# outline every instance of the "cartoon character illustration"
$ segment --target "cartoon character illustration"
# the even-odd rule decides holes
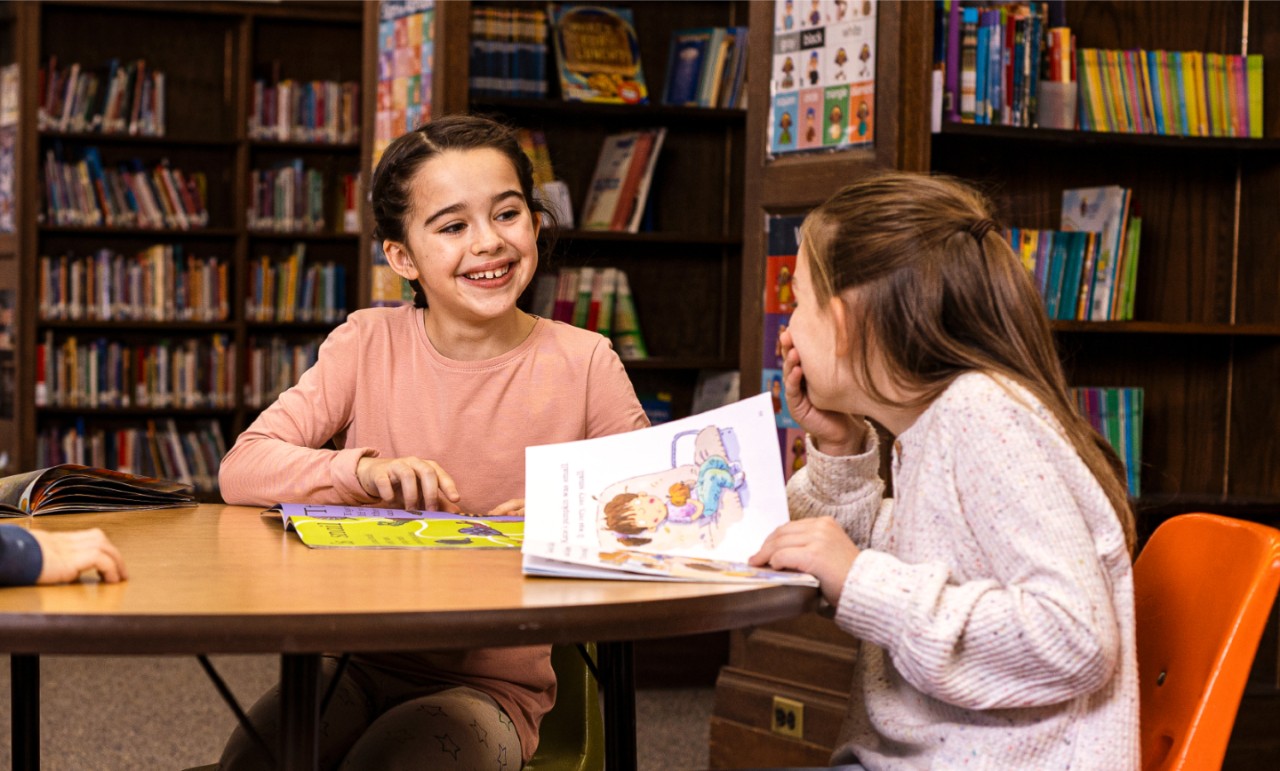
[[[775,352],[776,368],[783,368],[784,356],[781,340],[781,334],[786,331],[788,325],[779,323],[777,337],[775,341]]]
[[[602,504],[598,518],[601,549],[612,549],[619,546],[660,550],[698,545],[714,546],[719,543],[726,529],[742,518],[747,488],[745,474],[736,460],[738,450],[732,430],[722,431],[712,424],[698,431],[679,434],[673,440],[671,467],[665,470],[629,478],[605,487],[598,499]],[[682,460],[679,456],[689,443],[680,440],[693,436],[691,457]]]
[[[819,63],[820,61],[818,51],[811,51],[807,70],[810,85],[817,85],[820,78]]]
[[[792,451],[793,458],[791,466],[792,474],[805,466],[807,459],[807,451],[805,441],[803,436],[798,436],[793,440]]]
[[[871,0],[864,0],[862,8],[863,8],[863,16],[870,16],[873,9]]]
[[[793,300],[793,290],[791,284],[791,271],[787,265],[781,265],[778,270],[776,284],[776,293],[779,306],[783,308],[789,307]]]
[[[839,47],[833,60],[838,69],[833,77],[834,80],[846,80],[847,76],[844,70],[844,66],[849,60],[846,50],[842,47]]]
[[[597,558],[603,563],[642,573],[657,573],[673,577],[700,580],[719,578],[726,579],[778,580],[786,576],[780,572],[756,568],[743,563],[667,554],[653,554],[632,550],[597,551]]]
[[[835,20],[838,22],[844,20],[848,10],[848,0],[835,0],[834,4],[836,11]]]
[[[780,374],[774,374],[770,381],[770,391],[772,402],[773,410],[775,414],[782,414],[782,380]]]
[[[793,75],[795,65],[791,57],[786,56],[781,66],[782,74],[783,75],[781,85],[782,89],[787,89],[794,88],[795,82]]]
[[[793,120],[791,112],[783,112],[779,119],[780,132],[778,142],[783,145],[791,144],[793,140],[791,129]]]
[[[811,8],[811,12],[809,16],[809,21],[811,26],[818,26],[822,20],[820,9],[820,0],[812,0]]]
[[[863,43],[858,57],[862,65],[859,71],[859,77],[869,77],[870,71],[868,64],[872,56],[870,47],[868,43]]]
[[[857,130],[860,137],[864,137],[867,135],[869,128],[867,120],[870,112],[870,109],[865,99],[859,101],[859,105],[856,114],[859,120]]]
[[[794,4],[793,0],[785,0],[784,7],[783,26],[785,30],[791,30],[794,26]]]
[[[815,142],[817,137],[816,116],[816,109],[811,106],[807,108],[805,118],[805,138],[806,142],[811,143]]]
[[[828,133],[832,141],[839,141],[842,136],[844,131],[843,120],[843,113],[839,105],[833,105],[828,117],[829,121]]]

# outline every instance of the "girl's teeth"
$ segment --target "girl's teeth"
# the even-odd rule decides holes
[[[508,272],[509,268],[503,268],[496,271],[492,270],[470,274],[466,274],[468,278],[473,280],[486,279],[491,279],[505,275]]]

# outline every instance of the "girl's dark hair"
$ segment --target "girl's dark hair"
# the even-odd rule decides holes
[[[424,162],[447,150],[495,149],[513,163],[524,198],[532,217],[543,217],[544,230],[553,233],[556,225],[553,214],[536,194],[533,178],[533,164],[520,146],[515,133],[512,129],[490,118],[475,115],[459,114],[437,118],[397,138],[384,151],[374,172],[370,197],[375,224],[374,237],[379,243],[387,239],[407,245],[406,226],[412,207],[411,181]],[[414,306],[425,308],[427,303],[420,281],[414,280],[409,282],[414,290]]]
[[[1128,499],[1123,465],[1111,446],[1074,408],[1043,304],[1030,275],[996,227],[990,202],[974,188],[954,178],[901,172],[875,174],[842,189],[809,214],[801,228],[801,240],[809,260],[814,294],[819,304],[857,287],[857,303],[850,307],[849,327],[859,337],[865,335],[885,362],[895,388],[921,394],[910,406],[925,406],[944,391],[957,376],[972,371],[997,374],[1024,387],[1053,414],[1067,438],[1100,485],[1117,513],[1131,555],[1136,545],[1134,515]],[[875,387],[865,344],[855,370],[860,383],[875,400],[888,405],[889,399]]]

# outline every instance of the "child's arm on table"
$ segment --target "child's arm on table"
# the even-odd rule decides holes
[[[84,571],[94,569],[105,583],[115,583],[127,578],[123,560],[119,552],[100,529],[91,529],[63,532],[32,530],[12,525],[1,525],[0,530],[0,586],[64,583],[77,580]]]

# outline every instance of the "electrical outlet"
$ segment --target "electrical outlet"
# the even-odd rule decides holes
[[[804,706],[802,702],[775,695],[773,699],[773,711],[771,723],[771,728],[773,732],[786,736],[799,739],[803,738],[804,734],[803,726]]]

